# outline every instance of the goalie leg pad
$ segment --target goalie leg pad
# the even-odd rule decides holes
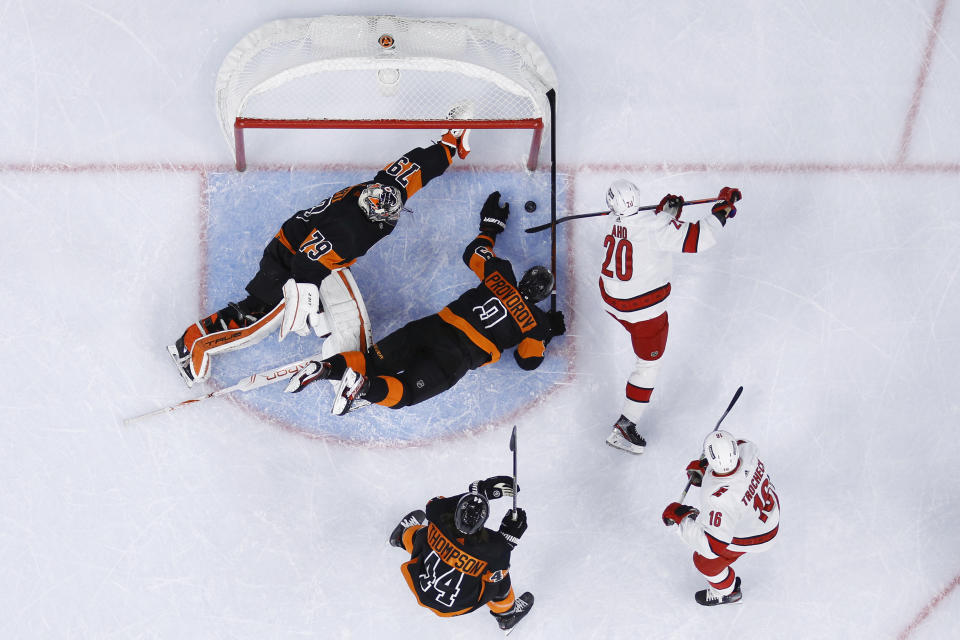
[[[359,288],[349,268],[335,270],[320,283],[319,294],[323,310],[323,320],[331,333],[324,343],[322,353],[325,357],[332,354],[353,351],[365,351],[373,342],[369,317]]]
[[[283,301],[267,312],[246,309],[245,301],[238,304],[232,303],[225,308],[190,326],[176,343],[167,348],[181,370],[185,380],[189,386],[208,377],[210,369],[210,356],[251,346],[269,335],[280,323],[284,307]]]

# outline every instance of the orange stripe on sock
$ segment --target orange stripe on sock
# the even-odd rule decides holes
[[[347,366],[362,375],[366,375],[366,361],[364,353],[359,351],[349,351],[341,354],[345,358]]]
[[[502,614],[510,610],[513,606],[515,601],[515,596],[512,587],[505,598],[499,601],[491,601],[487,603],[491,611],[498,614]]]
[[[403,395],[404,389],[402,382],[398,379],[392,376],[379,376],[387,385],[388,389],[386,397],[376,403],[388,407],[395,407],[401,400]]]

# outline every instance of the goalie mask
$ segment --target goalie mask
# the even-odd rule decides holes
[[[636,214],[639,210],[639,192],[637,187],[631,182],[622,179],[618,179],[613,182],[608,189],[606,196],[606,203],[611,213],[619,217],[624,217]]]
[[[457,504],[454,514],[454,522],[456,529],[465,535],[470,535],[476,533],[482,528],[486,521],[489,513],[489,507],[487,499],[483,496],[475,493],[467,493],[460,498]]]
[[[402,206],[402,202],[399,191],[395,187],[378,183],[373,183],[366,186],[360,194],[358,203],[361,209],[369,220],[376,223],[386,223],[392,225],[397,223]]]
[[[544,299],[550,294],[553,289],[554,283],[554,277],[550,270],[544,266],[534,266],[525,272],[518,285],[518,289],[524,299],[531,303],[537,303]]]

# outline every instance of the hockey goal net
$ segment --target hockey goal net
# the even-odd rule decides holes
[[[526,166],[536,168],[543,128],[548,125],[552,107],[546,93],[555,89],[556,76],[546,56],[528,36],[509,25],[490,19],[418,18],[379,16],[330,16],[272,21],[247,35],[230,52],[219,69],[216,88],[217,109],[223,133],[235,156],[238,171],[245,168],[244,129],[422,129],[439,128],[530,129],[534,133]],[[450,116],[452,106],[469,105]]]

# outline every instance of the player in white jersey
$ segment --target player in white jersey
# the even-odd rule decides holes
[[[679,524],[679,533],[684,542],[694,550],[693,561],[696,568],[707,580],[710,588],[696,592],[695,599],[699,604],[708,606],[738,602],[741,598],[740,579],[729,566],[744,554],[769,550],[779,530],[780,503],[766,467],[759,458],[756,444],[745,440],[737,440],[728,432],[720,430],[711,433],[704,442],[703,457],[690,463],[686,472],[693,485],[701,487],[701,509],[675,502],[664,509],[663,522],[667,525]]]
[[[628,378],[621,415],[607,439],[609,445],[637,454],[643,452],[646,442],[637,430],[637,424],[651,398],[667,339],[668,329],[667,299],[670,294],[674,253],[696,253],[713,246],[727,221],[736,215],[735,202],[741,199],[740,190],[727,187],[722,188],[710,215],[701,221],[689,222],[679,220],[685,200],[680,196],[666,195],[654,211],[639,211],[640,195],[636,186],[625,180],[615,180],[608,189],[606,201],[614,220],[610,232],[604,239],[605,254],[599,281],[600,292],[604,307],[629,333],[637,361]]]

